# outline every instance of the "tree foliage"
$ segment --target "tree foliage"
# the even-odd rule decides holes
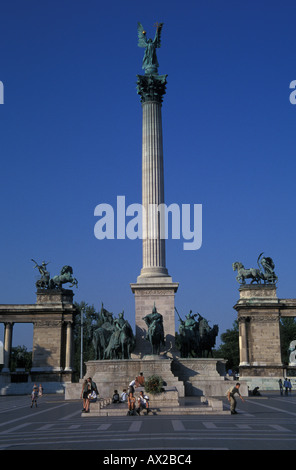
[[[74,381],[78,381],[80,374],[81,352],[81,337],[82,325],[83,327],[83,377],[86,372],[85,363],[86,362],[95,358],[95,353],[91,339],[93,330],[101,325],[101,321],[99,318],[99,314],[93,305],[89,305],[83,301],[75,304],[77,312],[74,318],[73,327],[74,356]],[[81,324],[83,319],[83,325]]]
[[[222,342],[219,348],[214,351],[214,357],[220,357],[226,359],[226,370],[231,369],[234,371],[238,371],[239,365],[239,330],[238,321],[235,319],[232,329],[227,329],[225,333],[222,333],[220,337]]]
[[[25,369],[26,372],[29,372],[32,366],[32,351],[28,351],[25,345],[21,346],[11,347],[10,364],[10,368],[11,372],[14,372],[17,368],[21,368]]]

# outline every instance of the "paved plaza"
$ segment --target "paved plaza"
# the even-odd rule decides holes
[[[296,449],[296,395],[280,396],[279,392],[265,392],[263,397],[248,397],[244,403],[238,402],[238,415],[226,415],[166,416],[154,415],[130,417],[81,417],[81,401],[66,401],[62,395],[45,395],[39,399],[38,408],[30,408],[30,396],[0,396],[0,450],[101,450],[101,456],[111,450],[129,451],[143,449],[153,452],[174,450],[180,452],[200,450],[244,450],[248,449],[281,450]],[[229,409],[227,400],[223,398],[225,409]]]

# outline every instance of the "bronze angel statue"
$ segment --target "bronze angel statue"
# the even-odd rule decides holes
[[[156,74],[159,66],[156,54],[156,48],[159,48],[161,44],[161,31],[164,23],[156,23],[156,31],[154,39],[147,39],[146,32],[143,27],[141,23],[138,22],[138,46],[145,48],[145,52],[143,60],[142,68],[145,70],[145,74]]]

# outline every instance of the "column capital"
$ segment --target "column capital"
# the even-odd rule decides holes
[[[167,75],[148,74],[146,75],[137,75],[138,80],[137,81],[137,92],[141,97],[141,102],[143,103],[151,101],[155,101],[161,104],[163,100],[163,96],[166,91],[166,86],[167,80],[166,82]]]

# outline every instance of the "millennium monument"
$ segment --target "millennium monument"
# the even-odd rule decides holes
[[[226,364],[221,360],[211,358],[201,359],[202,339],[208,338],[211,329],[204,318],[199,315],[198,322],[190,312],[184,321],[179,317],[181,322],[177,345],[175,339],[175,296],[179,283],[173,282],[166,265],[165,242],[165,223],[164,212],[158,210],[164,203],[164,167],[162,121],[162,103],[166,91],[167,75],[160,75],[156,49],[160,49],[163,23],[157,24],[154,39],[149,39],[142,25],[138,22],[138,46],[144,49],[143,65],[144,75],[137,75],[137,87],[142,109],[142,267],[136,282],[130,285],[135,297],[135,315],[136,333],[134,339],[130,328],[122,329],[126,322],[119,323],[110,312],[104,312],[104,321],[94,333],[96,355],[95,360],[86,362],[87,370],[86,377],[91,376],[100,386],[100,392],[105,396],[111,396],[113,390],[127,387],[129,381],[143,371],[145,377],[160,375],[167,385],[165,397],[158,396],[160,406],[167,401],[179,407],[179,398],[185,395],[214,396],[224,394],[225,383],[223,373]],[[119,344],[130,345],[126,354]],[[93,413],[101,413],[93,405]],[[214,328],[214,340],[219,331]],[[72,387],[67,386],[70,396]]]
[[[142,188],[143,224],[142,230],[143,236],[143,263],[141,271],[136,283],[130,285],[135,298],[136,346],[133,357],[142,357],[150,352],[150,347],[146,340],[147,326],[151,328],[147,321],[147,317],[154,308],[163,316],[164,341],[160,340],[161,344],[160,351],[175,355],[175,306],[174,299],[179,283],[174,283],[168,273],[166,265],[165,246],[165,239],[163,235],[164,215],[151,209],[159,208],[164,202],[164,172],[162,122],[162,104],[166,89],[167,75],[158,75],[159,66],[156,53],[161,44],[161,34],[164,23],[156,24],[156,32],[153,40],[147,38],[147,34],[142,25],[138,22],[138,46],[145,49],[142,67],[145,71],[144,75],[137,75],[137,91],[141,98],[142,110]]]
[[[103,306],[89,337],[94,347],[94,358],[86,363],[86,377],[91,377],[98,385],[101,397],[111,398],[114,390],[122,390],[143,371],[145,377],[160,376],[166,385],[165,392],[158,395],[154,406],[166,409],[169,414],[179,414],[181,409],[179,398],[193,395],[205,398],[215,412],[222,412],[222,402],[212,398],[224,395],[230,384],[225,375],[225,360],[210,357],[218,332],[218,325],[210,327],[207,320],[198,313],[188,313],[183,320],[175,307],[175,295],[178,289],[178,282],[173,282],[166,265],[165,242],[165,212],[161,209],[164,205],[164,165],[162,123],[162,103],[166,92],[167,76],[158,73],[159,66],[157,52],[161,45],[162,23],[157,23],[154,39],[149,39],[142,25],[138,22],[138,46],[144,50],[142,67],[145,73],[137,76],[137,90],[142,108],[142,267],[135,283],[130,284],[135,300],[135,335],[123,312],[116,317]],[[41,277],[36,281],[37,297],[36,304],[20,305],[0,305],[0,322],[5,324],[3,354],[0,348],[0,361],[3,355],[3,366],[0,375],[0,394],[31,393],[32,381],[45,382],[47,393],[65,390],[67,399],[79,399],[82,383],[72,383],[73,375],[73,325],[75,316],[79,313],[74,304],[72,287],[78,287],[78,281],[73,275],[73,268],[68,265],[63,266],[59,274],[52,277],[47,268],[48,264],[44,261],[40,264],[32,259]],[[280,318],[285,317],[296,317],[296,299],[279,299],[276,292],[278,279],[273,260],[262,253],[258,256],[256,268],[245,268],[241,262],[234,262],[232,266],[239,284],[239,299],[234,307],[237,312],[239,327],[240,376],[242,394],[247,394],[247,386],[275,389],[289,368],[296,375],[296,338],[289,345],[289,363],[286,367],[282,364],[280,338]],[[34,323],[32,365],[30,373],[24,369],[21,356],[16,372],[9,371],[14,323]],[[102,400],[91,405],[91,415],[110,413],[101,410]],[[180,319],[179,332],[175,334],[175,311]],[[190,414],[202,411],[188,408],[181,411]],[[64,284],[70,284],[70,289],[65,289]]]
[[[86,377],[91,377],[98,385],[101,397],[111,397],[115,389],[122,390],[142,371],[145,377],[160,376],[165,386],[165,393],[158,396],[156,406],[175,406],[174,412],[180,413],[180,397],[195,395],[207,398],[207,404],[211,403],[212,410],[222,412],[222,402],[213,398],[224,394],[229,385],[225,380],[225,360],[200,356],[204,353],[209,355],[218,333],[218,325],[211,329],[202,315],[189,313],[184,320],[179,316],[181,322],[176,345],[175,324],[175,295],[179,284],[173,281],[166,266],[165,245],[165,213],[158,209],[164,205],[164,169],[162,125],[162,104],[165,93],[167,75],[158,74],[159,66],[156,53],[161,44],[162,23],[156,25],[155,39],[148,39],[143,27],[139,22],[138,27],[138,46],[144,49],[143,68],[145,74],[137,76],[137,89],[142,107],[142,228],[143,248],[142,267],[136,282],[130,285],[135,297],[135,317],[136,329],[135,336],[122,311],[117,318],[103,306],[89,337],[94,347],[94,358],[86,362]],[[45,261],[40,264],[32,260],[41,277],[36,281],[37,301],[35,305],[0,305],[0,321],[5,322],[4,367],[1,379],[10,380],[9,361],[13,322],[30,322],[34,324],[32,379],[49,383],[57,390],[60,384],[65,384],[66,398],[80,398],[81,383],[72,383],[72,358],[73,354],[72,337],[73,319],[78,312],[73,302],[73,290],[63,288],[64,284],[70,283],[70,288],[79,286],[71,266],[63,266],[59,275],[51,277]],[[91,406],[92,414],[100,414],[102,400]],[[200,410],[185,410],[193,413]]]

